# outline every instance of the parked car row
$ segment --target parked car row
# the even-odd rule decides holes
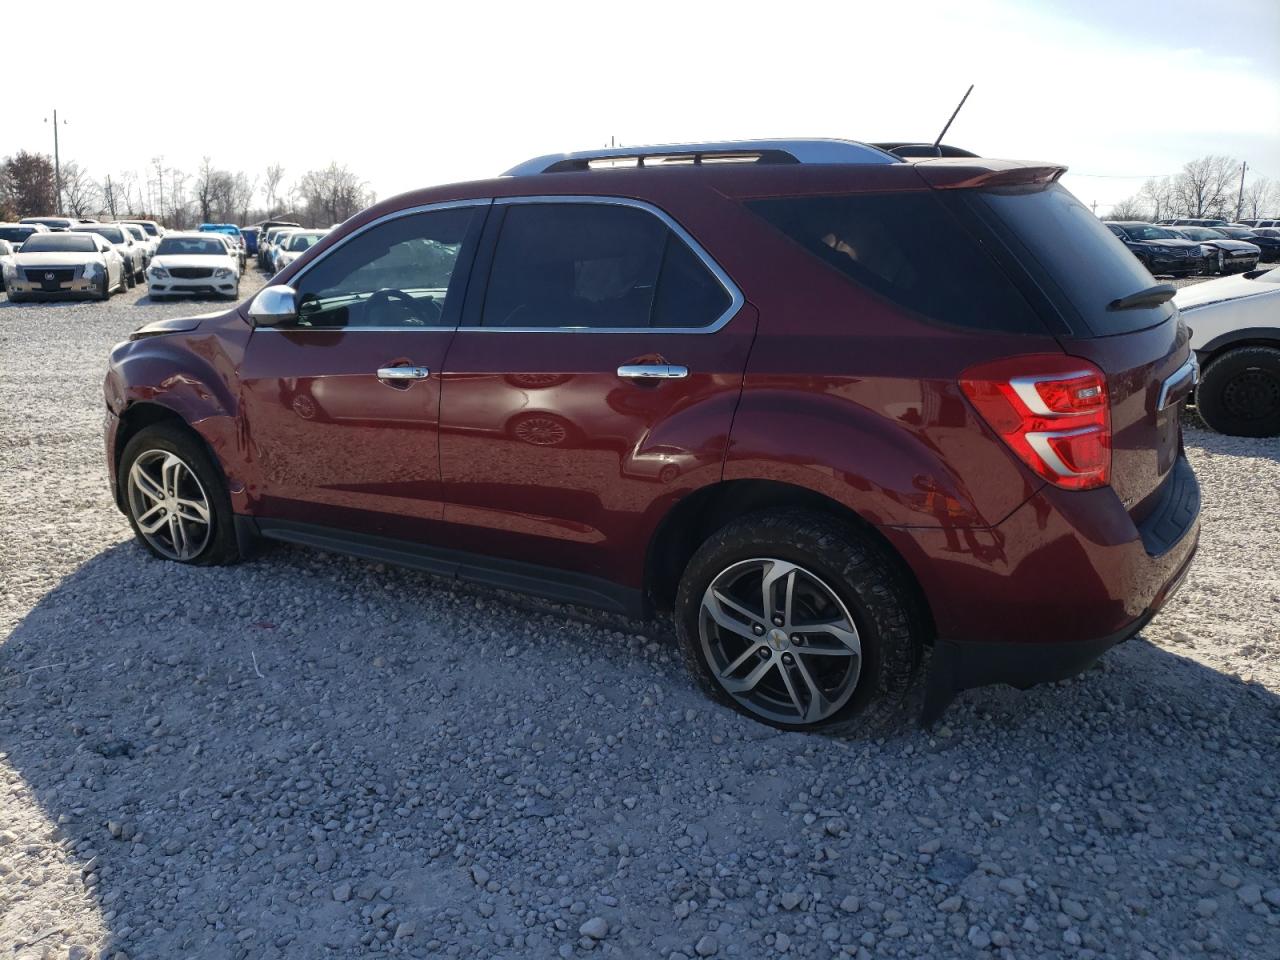
[[[1214,227],[1183,223],[1178,225],[1154,224],[1138,221],[1106,221],[1106,225],[1154,275],[1187,276],[1239,273],[1253,269],[1261,261],[1280,260],[1280,231],[1269,228],[1251,228],[1230,223]]]

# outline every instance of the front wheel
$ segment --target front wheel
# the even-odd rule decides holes
[[[752,515],[732,523],[711,536],[693,555],[680,582],[675,611],[677,634],[687,666],[712,697],[759,721],[784,729],[813,730],[844,726],[878,727],[878,721],[892,714],[917,675],[923,639],[922,618],[884,549],[864,533],[836,518],[803,511],[783,510]]]
[[[120,460],[118,476],[128,517],[138,541],[154,555],[161,558],[196,565],[234,564],[240,557],[235,538],[232,509],[224,481],[200,441],[182,428],[162,424],[142,430],[127,443]]]
[[[1204,371],[1196,390],[1196,405],[1201,417],[1211,429],[1227,435],[1253,437],[1280,436],[1280,349],[1266,346],[1248,346],[1230,350],[1211,361]]]
[[[112,294],[112,289],[110,284],[109,271],[104,272],[99,288],[95,294],[95,298],[99,301],[105,301],[109,300]]]

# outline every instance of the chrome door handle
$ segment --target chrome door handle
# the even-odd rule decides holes
[[[403,381],[420,380],[428,378],[430,373],[429,368],[422,366],[397,366],[395,367],[383,367],[378,369],[377,376],[379,380]]]
[[[635,379],[679,379],[686,378],[689,373],[688,368],[680,365],[670,364],[637,364],[620,366],[616,373],[620,378]]]

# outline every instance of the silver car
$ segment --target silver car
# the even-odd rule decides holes
[[[71,227],[71,233],[93,233],[102,237],[110,243],[120,255],[124,262],[127,286],[132,288],[139,282],[145,281],[145,266],[143,251],[132,235],[124,225],[112,223],[88,223]]]

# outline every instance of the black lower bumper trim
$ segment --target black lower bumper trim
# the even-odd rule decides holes
[[[1021,689],[1069,678],[1083,672],[1111,648],[1129,639],[1143,629],[1157,612],[1153,608],[1117,633],[1092,640],[1056,643],[1008,643],[936,641],[921,718],[922,726],[928,727],[936,722],[957,694],[966,689],[997,684],[1005,684]]]

